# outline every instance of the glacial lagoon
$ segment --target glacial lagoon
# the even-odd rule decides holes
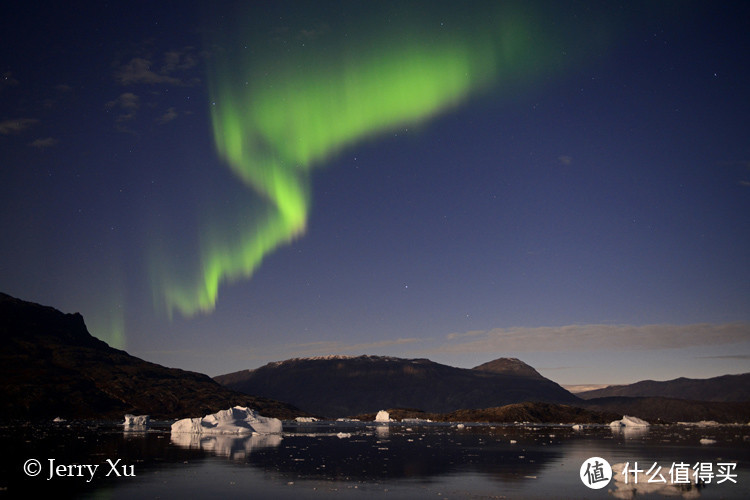
[[[750,498],[750,425],[697,426],[693,425],[655,425],[645,428],[617,430],[604,425],[575,428],[569,425],[498,424],[405,422],[285,422],[281,435],[210,435],[170,434],[170,422],[156,422],[146,430],[124,430],[120,422],[58,422],[43,424],[19,423],[1,425],[0,435],[3,451],[0,472],[0,498],[28,497],[35,493],[55,498],[332,498],[533,498]],[[594,456],[612,465],[608,476],[599,469],[581,467]],[[620,473],[625,463],[630,474]],[[584,480],[600,488],[591,489]]]

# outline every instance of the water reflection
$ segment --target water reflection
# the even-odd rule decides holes
[[[210,452],[216,455],[229,458],[235,460],[242,460],[247,457],[255,450],[278,447],[282,441],[282,437],[276,434],[266,435],[256,435],[258,434],[240,436],[230,435],[206,435],[183,433],[173,433],[171,436],[171,443],[181,448],[199,450]]]
[[[686,475],[684,483],[676,484],[670,481],[661,472],[657,472],[655,479],[658,481],[650,481],[651,478],[644,478],[639,481],[634,481],[632,475],[623,473],[630,464],[622,463],[612,465],[613,482],[611,484],[612,488],[609,493],[614,497],[619,499],[628,500],[641,496],[649,494],[654,495],[674,497],[681,497],[687,499],[699,498],[701,494],[700,490],[704,485],[696,484],[695,479],[690,475]],[[629,479],[626,481],[626,474]]]
[[[642,438],[648,434],[650,426],[611,426],[610,428],[613,434],[621,436],[627,439]]]
[[[395,423],[388,424],[316,422],[318,423],[286,423],[282,435],[206,435],[177,434],[170,436],[168,423],[153,425],[149,432],[123,432],[122,423],[105,426],[62,424],[43,427],[0,427],[0,443],[7,452],[0,460],[0,488],[6,488],[11,495],[29,492],[69,496],[92,495],[102,489],[114,493],[112,498],[128,498],[132,494],[140,496],[173,496],[173,487],[202,496],[227,495],[231,497],[262,490],[270,496],[289,498],[310,495],[315,489],[356,488],[379,492],[399,490],[406,497],[444,494],[451,497],[504,495],[513,498],[578,497],[655,498],[670,494],[691,498],[750,498],[750,435],[749,426],[699,428],[680,426],[652,426],[634,433],[615,432],[608,426],[574,428],[567,426],[499,426],[466,424],[462,429],[447,424]],[[626,485],[617,472],[605,491],[588,491],[579,478],[580,465],[591,456],[603,457],[613,465],[638,461],[645,470],[656,461],[668,471],[670,463],[708,463],[737,462],[738,484],[682,485],[655,491],[646,484]],[[107,459],[122,459],[121,465],[133,465],[138,481],[98,476],[90,484],[78,478],[47,479],[23,474],[23,462],[31,458],[65,464],[105,464]]]

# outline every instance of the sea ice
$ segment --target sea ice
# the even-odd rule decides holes
[[[384,410],[380,410],[377,414],[375,420],[375,422],[390,422],[390,417],[388,412]]]
[[[200,418],[188,418],[179,420],[171,425],[171,433],[216,434],[245,434],[250,433],[265,434],[280,433],[283,425],[279,419],[262,416],[250,408],[236,406],[230,409],[225,410]]]
[[[138,415],[126,414],[124,417],[124,426],[126,429],[131,428],[141,429],[149,427],[150,419],[149,415]]]

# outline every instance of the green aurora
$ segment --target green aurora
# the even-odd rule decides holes
[[[259,201],[249,213],[233,215],[238,222],[231,227],[208,220],[200,234],[200,261],[191,272],[178,272],[161,258],[151,265],[155,300],[164,306],[170,318],[176,310],[185,316],[214,310],[221,284],[251,277],[266,256],[304,234],[311,205],[311,169],[323,166],[347,147],[399,128],[420,124],[466,101],[471,95],[518,83],[555,66],[539,26],[515,9],[497,7],[494,13],[485,11],[447,23],[436,13],[398,11],[398,15],[365,16],[367,23],[328,26],[303,39],[292,35],[303,32],[301,27],[288,31],[288,37],[263,40],[251,26],[225,31],[209,70],[213,135],[218,155]]]

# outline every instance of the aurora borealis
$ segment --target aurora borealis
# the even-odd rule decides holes
[[[661,2],[425,2],[188,2],[136,5],[123,2],[97,3],[73,13],[61,5],[0,7],[4,39],[0,70],[0,291],[69,312],[81,311],[92,334],[149,361],[215,375],[301,355],[374,354],[419,357],[468,368],[502,356],[515,356],[562,383],[629,382],[644,378],[704,377],[747,371],[750,347],[750,270],[745,262],[750,246],[750,163],[746,58],[748,6],[743,3]]]
[[[508,81],[533,67],[542,54],[531,50],[534,35],[530,21],[510,10],[494,8],[463,21],[468,24],[450,28],[421,12],[396,11],[409,16],[393,27],[389,17],[351,29],[366,36],[326,31],[305,43],[304,50],[290,51],[262,46],[249,57],[246,45],[238,45],[247,35],[248,28],[224,36],[223,51],[215,56],[209,80],[213,134],[218,153],[241,181],[267,201],[267,205],[247,215],[247,225],[226,235],[205,231],[201,267],[194,284],[181,279],[159,276],[169,314],[174,308],[186,315],[213,310],[221,283],[251,276],[266,255],[304,232],[311,204],[309,173],[348,146],[396,128],[418,124],[461,102],[475,91],[492,86],[500,77]]]

